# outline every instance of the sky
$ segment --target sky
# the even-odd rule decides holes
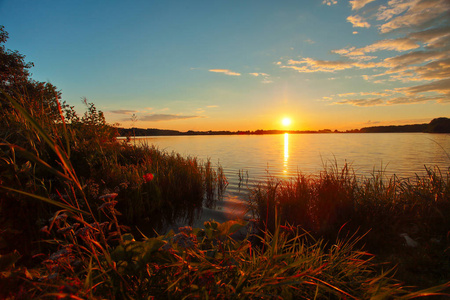
[[[83,96],[104,112],[107,122],[125,127],[170,129],[183,131],[280,129],[301,130],[337,129],[344,130],[372,126],[426,123],[437,117],[450,117],[450,1],[446,0],[217,0],[150,0],[144,1],[86,0],[72,1],[50,0],[0,0],[0,23],[10,35],[5,48],[18,51],[35,65],[31,70],[33,79],[52,83],[61,91],[63,100],[74,106],[81,115],[84,111]],[[291,125],[283,125],[282,118],[291,118]]]

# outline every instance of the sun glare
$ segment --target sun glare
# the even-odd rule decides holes
[[[292,122],[290,118],[286,117],[282,119],[282,125],[285,126],[289,126]]]

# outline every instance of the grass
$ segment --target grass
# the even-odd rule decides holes
[[[437,209],[444,215],[448,198],[448,179],[434,171],[413,187],[402,181],[387,184],[375,178],[361,187],[352,176],[349,168],[336,172],[324,172],[315,180],[299,175],[296,181],[288,182],[269,181],[267,185],[258,187],[253,193],[254,207],[261,220],[261,231],[238,240],[232,238],[233,233],[250,225],[240,220],[220,224],[211,220],[195,230],[187,226],[163,235],[136,233],[142,219],[156,229],[179,218],[188,223],[203,204],[213,206],[215,198],[223,193],[227,181],[221,169],[214,171],[209,161],[203,164],[192,158],[183,158],[175,153],[169,154],[150,147],[137,148],[105,138],[101,132],[110,130],[92,105],[88,105],[90,117],[85,122],[67,124],[63,121],[52,125],[40,123],[14,99],[8,97],[20,117],[17,122],[22,134],[13,138],[5,132],[0,154],[1,171],[0,176],[1,216],[0,297],[7,299],[190,299],[370,299],[405,299],[433,295],[442,295],[449,283],[442,282],[431,288],[414,291],[395,279],[392,268],[376,262],[376,257],[362,250],[361,243],[375,239],[368,235],[347,234],[358,223],[371,226],[371,216],[361,216],[362,212],[371,210],[371,204],[382,201],[378,211],[395,216],[402,207],[406,217],[415,216],[430,223],[425,228],[439,228],[439,235],[444,233],[447,220],[443,217],[436,223],[432,223],[432,213]],[[399,195],[393,203],[386,204],[392,195]],[[90,135],[83,135],[83,130],[88,130]]]
[[[397,263],[399,268],[396,276],[411,284],[423,286],[447,281],[450,273],[450,191],[450,169],[444,172],[437,168],[426,168],[427,175],[422,177],[417,176],[414,180],[400,179],[396,177],[385,178],[382,173],[377,173],[369,178],[358,178],[347,164],[341,169],[334,167],[323,171],[317,176],[298,175],[295,179],[284,181],[271,178],[265,183],[261,183],[250,195],[250,208],[259,222],[259,228],[263,231],[275,232],[277,221],[302,228],[317,238],[323,238],[330,242],[343,235],[351,235],[357,232],[365,235],[358,246],[363,246],[371,252],[377,254],[378,258]],[[416,247],[407,247],[404,233],[418,243]]]

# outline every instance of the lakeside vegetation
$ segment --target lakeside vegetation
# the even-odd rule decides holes
[[[177,220],[189,225],[204,205],[211,207],[223,193],[227,183],[220,166],[216,169],[209,163],[148,147],[138,148],[117,140],[117,128],[107,124],[102,112],[86,100],[86,113],[80,118],[69,105],[60,104],[60,94],[53,85],[31,81],[23,56],[2,48],[1,55],[14,55],[15,72],[2,72],[0,147],[0,298],[10,299],[267,299],[331,298],[370,299],[410,298],[444,294],[450,285],[442,272],[449,271],[449,242],[450,182],[448,170],[429,170],[429,176],[412,183],[393,178],[388,184],[378,176],[359,186],[349,168],[324,171],[317,179],[299,175],[297,181],[287,182],[270,181],[254,190],[251,196],[258,227],[240,240],[232,238],[232,233],[248,228],[255,223],[237,220],[220,224],[213,221],[204,223],[204,228],[183,227],[176,231],[155,233],[148,228],[160,231]],[[394,266],[384,264],[388,247],[396,247],[398,255],[411,249],[398,242],[384,243],[389,237],[393,238],[411,223],[417,222],[418,231],[405,231],[421,244],[408,265],[415,265],[422,255],[425,268],[438,268],[436,277],[420,290],[397,280]],[[380,253],[375,256],[365,251],[363,245]],[[431,238],[438,240],[437,244],[431,243]]]
[[[261,232],[278,230],[278,223],[289,224],[285,231],[304,230],[317,239],[324,239],[331,243],[337,239],[354,235],[363,236],[357,245],[376,255],[376,261],[390,262],[392,266],[397,265],[396,278],[413,285],[424,287],[448,281],[450,272],[450,185],[450,169],[426,168],[427,175],[410,179],[404,179],[393,176],[387,179],[381,171],[369,177],[357,177],[348,164],[340,168],[335,165],[315,175],[306,175],[298,174],[296,178],[289,180],[281,180],[272,178],[256,187],[249,196],[252,212],[259,217],[259,228]]]

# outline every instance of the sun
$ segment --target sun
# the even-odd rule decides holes
[[[289,126],[292,122],[290,118],[286,117],[284,118],[283,118],[281,122],[283,126]]]

